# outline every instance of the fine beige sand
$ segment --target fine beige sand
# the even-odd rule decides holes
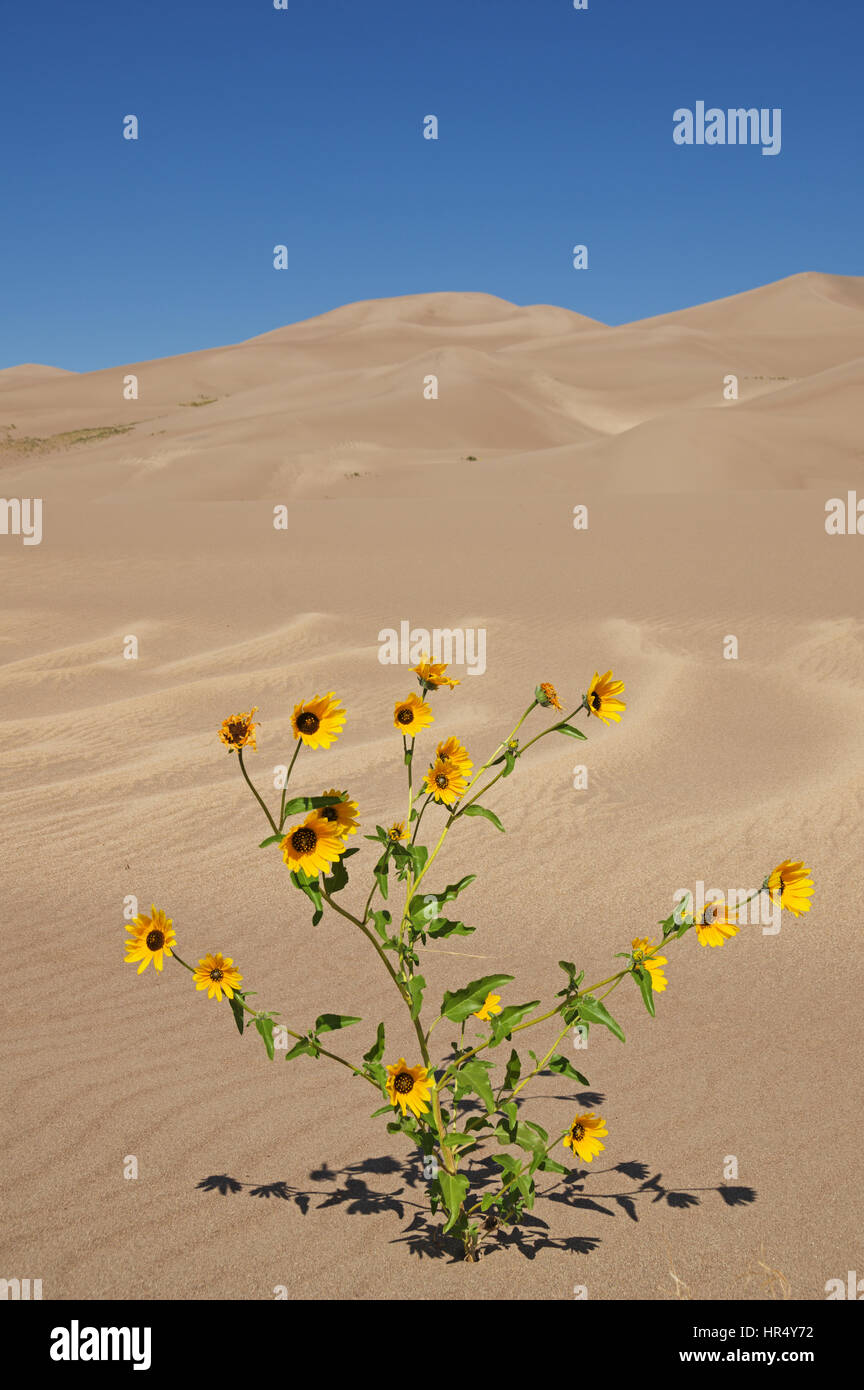
[[[825,1297],[825,1281],[864,1269],[861,1241],[861,898],[864,537],[825,534],[825,501],[863,487],[864,280],[808,273],[697,308],[615,328],[553,306],[520,307],[480,293],[432,294],[352,305],[229,347],[82,375],[30,364],[0,372],[0,489],[6,498],[43,498],[43,543],[1,534],[4,1067],[2,1275],[42,1279],[44,1299],[270,1299],[279,1285],[296,1299],[572,1299],[575,1285],[595,1299]],[[591,724],[588,744],[549,737],[488,797],[508,831],[463,820],[427,881],[433,889],[476,871],[460,913],[478,931],[423,953],[429,999],[493,971],[516,975],[505,1002],[549,997],[563,985],[562,956],[601,980],[635,935],[650,934],[680,887],[754,887],[783,857],[804,858],[816,881],[813,910],[772,936],[751,925],[721,950],[701,949],[692,935],[669,948],[668,987],[651,1021],[628,980],[609,1000],[629,1037],[626,1047],[600,1029],[573,1058],[591,1087],[545,1075],[525,1090],[525,1115],[558,1132],[580,1108],[600,1110],[609,1128],[605,1151],[577,1183],[547,1175],[523,1241],[468,1266],[431,1247],[421,1225],[425,1181],[412,1148],[373,1118],[374,1092],[327,1061],[268,1062],[263,1047],[169,961],[162,977],[123,964],[123,898],[166,907],[187,960],[216,949],[234,956],[260,1003],[302,1031],[324,1010],[363,1016],[340,1049],[359,1057],[386,1019],[389,1061],[415,1052],[393,989],[360,933],[329,914],[316,930],[276,851],[257,849],[268,828],[216,734],[224,716],[258,705],[261,730],[249,765],[264,790],[293,749],[288,720],[295,701],[334,689],[349,711],[344,735],[331,750],[300,753],[297,791],[349,787],[367,830],[403,813],[404,774],[392,703],[415,686],[410,671],[378,662],[378,632],[406,620],[416,627],[486,629],[487,672],[433,698],[436,722],[419,751],[456,732],[480,763],[547,679],[575,706],[596,668],[627,681],[621,726]],[[361,905],[375,848],[362,840],[346,902]],[[543,1052],[554,1036],[544,1024],[521,1039]],[[723,400],[727,375],[739,377],[739,400]],[[576,505],[589,507],[589,529],[573,529]],[[272,526],[278,504],[290,509],[287,531]],[[588,789],[573,788],[575,765],[588,767]],[[726,636],[738,637],[739,659],[723,659]],[[439,399],[423,399],[428,375],[439,378]],[[122,397],[127,376],[138,376],[138,400]],[[128,635],[139,639],[138,660],[122,657]]]

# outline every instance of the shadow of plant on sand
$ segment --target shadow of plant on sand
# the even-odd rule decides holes
[[[461,1241],[442,1235],[440,1219],[430,1218],[424,1198],[427,1181],[417,1160],[400,1160],[388,1155],[359,1162],[336,1172],[326,1162],[308,1174],[309,1188],[301,1188],[285,1180],[254,1184],[222,1174],[209,1175],[195,1185],[200,1189],[225,1195],[240,1195],[291,1202],[306,1215],[314,1204],[316,1211],[339,1206],[349,1215],[375,1216],[392,1213],[402,1221],[410,1218],[403,1234],[391,1240],[392,1244],[404,1244],[419,1258],[445,1259],[456,1263],[464,1258]],[[648,1206],[661,1202],[681,1212],[699,1205],[704,1195],[716,1195],[729,1207],[752,1204],[758,1196],[753,1188],[720,1184],[715,1187],[670,1187],[646,1163],[634,1161],[592,1171],[580,1167],[537,1193],[536,1209],[525,1213],[518,1226],[506,1230],[498,1225],[493,1211],[486,1219],[483,1257],[511,1248],[530,1260],[544,1249],[589,1254],[602,1243],[598,1236],[553,1236],[541,1212],[546,1202],[614,1218],[621,1214],[637,1224]],[[474,1191],[482,1192],[500,1176],[490,1158],[478,1158],[468,1171]],[[390,1179],[387,1187],[370,1185],[369,1178]]]

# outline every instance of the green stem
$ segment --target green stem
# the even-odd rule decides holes
[[[413,1009],[413,1002],[403,983],[396,974],[380,944],[362,921],[340,907],[327,893],[322,887],[322,897],[332,909],[359,928],[371,943],[397,988],[410,1014]],[[437,1131],[441,1155],[446,1171],[455,1175],[456,1167],[452,1153],[446,1143],[446,1132],[441,1111],[438,1089],[433,1077],[433,1084],[431,1089],[433,1114]],[[420,1049],[424,1067],[431,1073],[431,1062],[421,1023],[417,1017],[412,1020]]]
[[[361,1069],[356,1067],[344,1058],[318,1045],[321,1054],[339,1063],[350,1070],[356,1075],[361,1077],[378,1090],[378,1084]],[[247,1004],[243,993],[235,989],[234,996],[245,1011],[255,1017],[262,1011],[256,1010]],[[278,1025],[284,1028],[286,1033],[299,1041],[306,1036],[284,1025]],[[177,960],[182,966],[194,974],[196,970],[172,951],[172,958]]]
[[[451,813],[443,829],[436,845],[419,876],[412,886],[412,895],[416,894],[419,884],[431,866],[438,854],[446,836],[453,823],[458,819],[465,807],[465,797],[473,788],[479,780],[485,770],[489,767],[500,752],[507,747],[538,702],[533,700],[516,724],[511,732],[503,742],[499,744],[490,756],[481,766],[466,788],[460,809]],[[504,772],[498,774],[483,791],[487,790]],[[543,733],[551,732],[554,725]],[[472,804],[474,798],[466,804]],[[483,795],[482,791],[477,795]],[[526,748],[531,745],[527,743]],[[538,741],[534,739],[532,743]]]
[[[411,844],[415,843],[417,834],[424,812],[432,798],[432,794],[430,793],[423,804],[415,822],[414,829],[410,842]]]
[[[572,712],[544,730],[526,743],[519,751],[519,757],[530,747],[540,739],[553,731],[563,723],[567,723],[577,715],[583,708],[588,709],[586,703],[583,698],[582,703],[578,706]]]
[[[286,774],[285,785],[282,790],[279,824],[279,833],[281,833],[285,819],[285,808],[287,787],[299,752],[302,745],[302,740],[298,738],[296,747]]]
[[[491,1036],[483,1042],[459,1057],[449,1064],[442,1075],[439,1085],[443,1084],[446,1077],[463,1063],[492,1044],[494,1040],[494,1035]],[[532,1027],[558,1014],[565,1005],[562,1003],[546,1013],[536,1018],[514,1026],[510,1031],[512,1033]]]
[[[365,924],[368,919],[370,907],[376,891],[378,887],[378,879],[373,875],[373,883],[365,905],[361,924]],[[392,847],[392,845],[388,845],[385,850],[384,859],[384,867],[386,867]]]
[[[238,751],[239,766],[246,782],[262,809],[274,833],[278,836],[281,832],[274,821],[268,808],[252,782],[246,769],[243,757],[243,750],[241,747]]]
[[[562,1032],[558,1036],[541,1061],[533,1071],[527,1075],[511,1093],[511,1100],[515,1098],[528,1082],[536,1075],[542,1072],[547,1063],[565,1036],[569,1033],[571,1024],[567,1024]]]
[[[406,837],[411,834],[411,814],[413,807],[413,765],[414,739],[410,751],[408,747],[406,735],[403,739],[408,773],[408,806],[406,822]],[[409,915],[409,906],[413,893],[413,871],[409,870],[406,882],[406,896],[399,927],[399,952],[400,970],[403,966],[403,945],[405,925]],[[413,837],[407,842],[413,844]]]
[[[334,901],[322,886],[321,892],[324,900],[333,910],[361,930],[372,945],[397,988],[404,1002],[411,1008],[411,997],[391,965],[382,946],[363,921],[346,911]]]

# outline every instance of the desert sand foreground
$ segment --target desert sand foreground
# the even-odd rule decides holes
[[[824,1298],[826,1281],[863,1271],[861,1176],[861,847],[864,830],[864,536],[825,534],[825,502],[863,488],[864,280],[808,273],[697,308],[612,328],[554,306],[520,307],[481,293],[432,294],[357,304],[228,347],[81,375],[37,365],[0,371],[0,490],[6,498],[43,498],[42,544],[0,534],[3,605],[2,700],[3,923],[5,944],[2,1276],[42,1279],[44,1299],[269,1299],[280,1285],[294,1298],[571,1300],[577,1284],[594,1300]],[[462,821],[439,859],[432,888],[478,873],[459,906],[476,933],[423,954],[429,999],[497,970],[517,976],[507,1003],[549,996],[562,987],[561,957],[601,980],[634,936],[651,935],[680,887],[755,887],[782,858],[805,859],[816,882],[812,911],[771,936],[750,925],[721,950],[701,949],[692,934],[667,950],[669,984],[651,1021],[628,980],[613,997],[627,1046],[599,1028],[574,1059],[591,1088],[548,1074],[526,1088],[530,1117],[558,1133],[581,1107],[603,1113],[606,1150],[576,1184],[547,1175],[523,1239],[469,1266],[432,1247],[420,1224],[425,1182],[414,1149],[385,1132],[372,1091],[326,1060],[268,1061],[257,1035],[237,1036],[227,1005],[208,1000],[171,961],[161,977],[123,963],[123,898],[167,909],[186,960],[217,949],[233,956],[260,1002],[303,1030],[325,1011],[363,1016],[342,1039],[358,1057],[388,1020],[388,1062],[414,1051],[390,983],[361,935],[328,913],[316,930],[277,853],[257,849],[268,829],[217,734],[226,715],[259,706],[258,752],[247,763],[263,790],[294,749],[289,720],[295,702],[333,689],[349,711],[344,734],[330,751],[301,752],[292,786],[307,795],[345,786],[360,805],[363,832],[404,815],[404,771],[392,704],[416,687],[409,669],[379,663],[379,631],[400,626],[486,630],[486,671],[432,697],[436,721],[419,752],[455,732],[479,764],[513,725],[540,681],[552,681],[572,709],[597,669],[625,679],[627,711],[619,727],[590,722],[588,743],[546,738],[488,798],[508,830]],[[361,907],[376,848],[362,840],[346,902]],[[542,1024],[528,1045],[545,1051],[554,1035]],[[738,376],[739,400],[723,399],[727,376]],[[588,789],[573,788],[575,765],[588,767]],[[274,506],[286,505],[288,529],[273,528]],[[138,637],[138,660],[123,659],[127,636]],[[739,639],[738,660],[723,657],[727,635]],[[572,525],[578,504],[588,506],[588,529]]]

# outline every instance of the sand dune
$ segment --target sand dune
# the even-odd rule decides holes
[[[518,306],[485,294],[433,294],[350,305],[228,347],[82,375],[29,365],[0,372],[0,467],[3,495],[44,499],[42,545],[0,535],[4,620],[0,650],[0,802],[9,834],[1,891],[7,951],[4,1269],[43,1280],[45,1298],[269,1298],[280,1284],[295,1298],[569,1298],[578,1282],[596,1299],[674,1298],[673,1267],[695,1297],[760,1298],[759,1257],[788,1275],[794,1298],[817,1299],[860,1258],[858,856],[864,818],[862,539],[825,535],[824,501],[861,486],[864,280],[808,273],[697,308],[613,328],[553,306]],[[256,848],[267,827],[216,735],[223,716],[257,704],[262,728],[250,764],[263,789],[292,750],[289,716],[297,699],[334,688],[350,712],[338,745],[298,760],[299,789],[351,788],[366,828],[401,814],[404,776],[391,710],[414,677],[378,661],[378,633],[401,623],[486,630],[488,671],[435,698],[432,741],[453,731],[485,756],[545,679],[576,700],[597,667],[627,680],[625,720],[582,744],[545,740],[494,801],[508,834],[472,820],[441,858],[441,883],[477,871],[465,909],[477,934],[423,956],[432,993],[498,969],[517,975],[519,999],[554,994],[561,957],[602,975],[634,935],[650,934],[682,885],[752,886],[782,857],[805,857],[817,880],[813,912],[770,937],[751,927],[720,951],[670,947],[669,986],[652,1023],[633,992],[615,995],[629,1044],[591,1034],[587,1093],[551,1075],[533,1086],[533,1119],[561,1129],[580,1105],[602,1111],[610,1131],[603,1156],[576,1185],[544,1184],[527,1237],[536,1259],[503,1247],[473,1268],[413,1248],[409,1229],[424,1191],[417,1160],[383,1129],[357,1086],[310,1060],[268,1063],[259,1043],[170,971],[140,978],[121,959],[123,898],[168,908],[188,959],[218,948],[237,957],[248,983],[293,1026],[329,1009],[362,1015],[358,1052],[396,1015],[362,938],[328,917],[312,935],[278,856]],[[388,1033],[388,1054],[413,1047],[401,1022]],[[589,505],[589,530],[573,530],[574,504]],[[739,400],[723,400],[727,374],[739,376]],[[287,532],[271,524],[278,503],[290,507]],[[722,659],[726,635],[738,636],[739,660]],[[588,789],[573,788],[574,765],[589,767]],[[122,399],[127,375],[138,376],[138,400]],[[122,1177],[128,1154],[140,1161],[137,1181]],[[729,1154],[740,1164],[737,1184],[723,1178]],[[127,635],[138,637],[138,660],[122,657]],[[438,400],[423,399],[427,376],[438,376]]]
[[[81,375],[21,367],[2,375],[0,461],[13,491],[43,476],[59,494],[120,497],[156,487],[162,497],[236,501],[278,490],[279,496],[400,488],[407,473],[458,470],[463,488],[486,487],[485,471],[461,466],[469,454],[484,463],[523,455],[561,479],[639,491],[738,489],[749,472],[748,446],[765,462],[754,487],[801,487],[809,477],[839,477],[855,458],[864,320],[864,293],[859,280],[804,274],[723,301],[612,329],[554,306],[516,306],[487,295],[434,294],[352,305],[226,348]],[[787,463],[789,443],[802,428],[819,453],[803,470]],[[731,373],[738,379],[738,401],[724,400],[724,384]],[[124,382],[137,377],[138,400],[124,400]],[[764,418],[747,410],[756,399],[766,401]],[[437,378],[438,399],[424,398],[431,377]]]

